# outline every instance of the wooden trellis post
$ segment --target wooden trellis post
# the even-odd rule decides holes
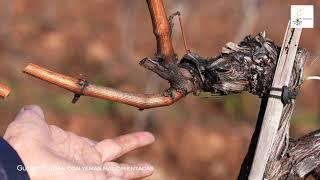
[[[273,81],[272,87],[265,112],[261,129],[257,146],[252,166],[249,177],[250,180],[263,180],[264,174],[268,160],[270,156],[272,145],[273,145],[280,122],[281,116],[283,112],[284,105],[281,98],[276,98],[276,96],[281,97],[283,92],[278,90],[281,89],[285,86],[288,86],[290,79],[295,59],[302,30],[301,28],[295,28],[297,29],[290,28],[290,21],[285,34],[284,40],[281,51],[279,57]]]

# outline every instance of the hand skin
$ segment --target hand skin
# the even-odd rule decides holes
[[[116,163],[112,161],[133,150],[150,144],[154,142],[154,136],[147,132],[139,132],[120,136],[114,139],[106,139],[100,142],[96,142],[92,140],[79,136],[71,132],[65,131],[53,125],[48,125],[45,120],[43,112],[39,106],[24,106],[21,110],[12,123],[8,127],[5,133],[4,138],[17,152],[22,160],[29,175],[32,180],[68,180],[71,178],[79,180],[105,180],[132,179],[141,178],[149,176],[153,173],[153,167],[149,164],[145,163],[127,164]],[[91,170],[75,169],[79,167],[95,167],[99,170]]]

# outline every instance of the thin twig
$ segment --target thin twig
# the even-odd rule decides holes
[[[54,72],[39,66],[33,64],[29,64],[23,71],[23,72],[63,88],[77,94],[94,97],[121,103],[129,105],[134,106],[140,109],[145,109],[166,106],[168,106],[174,103],[183,97],[184,97],[184,94],[175,90],[171,88],[164,92],[160,94],[150,95],[131,93],[121,91],[106,87],[98,86],[91,84],[87,84],[86,88],[82,89],[82,87],[79,83],[79,80],[71,77]]]
[[[6,97],[10,94],[11,90],[10,88],[2,84],[0,84],[0,96],[1,98],[5,98]]]
[[[169,16],[169,23],[171,27],[172,30],[174,24],[173,22],[173,18],[176,16],[178,16],[179,23],[182,36],[182,41],[183,39],[184,46],[186,53],[190,53],[190,49],[188,48],[185,35],[183,27],[182,19],[180,11],[178,11]]]
[[[182,18],[180,13],[179,15],[179,19],[180,27],[182,35],[183,40],[186,53],[190,52],[189,48],[188,48],[185,35],[183,27]]]
[[[320,77],[318,76],[310,76],[305,79],[307,80],[320,80]]]
[[[170,105],[174,103],[186,95],[186,93],[182,91],[177,90],[171,87],[162,93],[153,95],[131,93],[118,90],[106,87],[103,87],[90,84],[86,84],[85,87],[81,84],[80,80],[71,77],[56,73],[39,66],[32,64],[30,64],[22,71],[28,74],[63,88],[75,93],[75,97],[73,101],[74,102],[78,99],[80,95],[90,96],[112,101],[126,104],[137,107],[140,109],[145,109],[166,106]],[[154,35],[156,36],[157,44],[157,56],[164,60],[164,64],[173,64],[175,65],[177,61],[177,57],[174,51],[170,31],[170,27],[162,0],[146,0],[149,8],[150,13],[153,26]]]
[[[177,57],[174,51],[172,43],[171,32],[170,26],[162,0],[146,0],[147,4],[148,4],[149,10],[151,16],[153,27],[153,31],[157,41],[157,54],[163,56],[165,63],[169,64],[173,64],[177,62]]]

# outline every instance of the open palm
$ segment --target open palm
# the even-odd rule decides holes
[[[153,143],[154,139],[153,135],[147,132],[139,132],[120,136],[114,139],[108,139],[98,142],[79,136],[71,132],[65,131],[53,125],[48,125],[45,120],[42,110],[37,106],[25,106],[16,117],[14,121],[10,124],[5,133],[4,137],[9,143],[19,154],[31,179],[36,180],[43,180],[56,179],[61,180],[73,178],[81,180],[129,179],[141,178],[153,174],[153,167],[146,163],[123,164],[112,161],[117,158],[133,150],[147,145]],[[17,169],[21,170],[21,166]]]

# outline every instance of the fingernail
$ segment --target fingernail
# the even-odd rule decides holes
[[[155,140],[155,138],[153,134],[149,132],[143,132],[143,134],[142,138],[146,141],[150,142],[154,142]]]
[[[23,107],[20,112],[21,113],[25,111],[31,111],[36,114],[41,118],[44,119],[44,114],[42,110],[39,106],[35,105],[27,105]]]

